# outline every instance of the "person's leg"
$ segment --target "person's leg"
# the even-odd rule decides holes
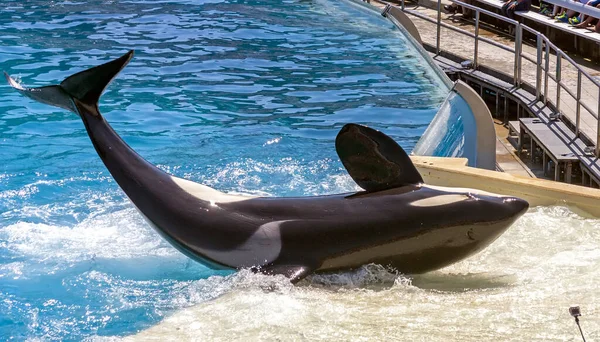
[[[546,16],[550,16],[551,14],[550,6],[546,3],[542,1],[540,2],[539,13],[544,15]]]
[[[473,11],[467,8],[462,7],[462,16],[466,18],[469,17],[473,17]],[[473,4],[473,0],[465,0],[464,2],[471,5]]]
[[[577,16],[572,17],[568,19],[568,23],[574,26],[575,26],[581,23],[583,21],[580,19],[581,15],[577,15]]]
[[[554,17],[556,19],[558,19],[564,16],[566,16],[566,9],[561,7],[556,7],[555,13],[556,11],[556,13]]]
[[[508,13],[505,15],[509,18],[514,20],[515,18],[515,10],[514,8],[512,9],[507,9],[506,13]]]
[[[569,20],[569,22],[579,28],[583,28],[588,26],[588,24],[594,19],[581,13],[575,18]],[[584,6],[591,6],[595,7],[600,4],[600,0],[584,0],[580,2],[584,4]]]
[[[595,18],[590,16],[586,16],[584,21],[582,22],[578,25],[575,26],[578,28],[585,28],[587,27],[594,22],[594,21],[599,18]],[[593,0],[589,2],[588,1],[587,5],[593,6],[600,9],[600,0]]]
[[[508,10],[508,3],[507,3],[501,7],[501,14],[506,17],[508,17],[507,8]]]
[[[592,16],[587,16],[584,21],[583,21],[579,24],[575,25],[575,27],[580,28],[585,28],[591,24],[591,22],[596,18],[590,17]]]
[[[594,19],[598,19],[596,24],[595,27],[595,31],[600,33],[600,18],[591,18]],[[599,9],[600,9],[600,3],[595,6],[595,7]]]
[[[586,16],[586,18],[584,22],[582,22],[582,25],[583,28],[587,27],[590,24],[592,24],[592,22],[598,19],[600,19],[590,16]],[[587,5],[593,6],[596,8],[600,9],[600,0],[592,0],[588,2]],[[583,25],[584,24],[585,22],[585,25]]]

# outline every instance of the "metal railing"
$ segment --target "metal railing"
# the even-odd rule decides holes
[[[589,74],[545,36],[539,32],[514,20],[484,9],[456,0],[450,0],[464,9],[468,9],[474,12],[475,28],[473,33],[445,23],[441,19],[442,6],[439,0],[437,6],[437,18],[435,19],[413,10],[407,9],[404,0],[401,0],[401,7],[402,11],[418,18],[437,25],[435,50],[438,55],[441,51],[441,29],[445,28],[474,39],[474,47],[472,59],[473,68],[477,68],[480,64],[479,57],[479,49],[480,41],[514,54],[513,67],[513,85],[520,88],[523,82],[534,88],[536,93],[536,99],[547,105],[550,103],[560,113],[570,118],[574,114],[575,133],[578,138],[581,134],[581,113],[583,108],[596,120],[596,128],[595,137],[589,137],[595,144],[595,155],[600,157],[600,123],[598,119],[600,111],[600,82]],[[481,14],[494,18],[514,27],[514,46],[508,46],[480,35]],[[598,96],[596,108],[592,108],[582,100],[582,82],[585,78],[592,84],[593,90]],[[535,58],[523,53],[523,31],[529,32],[535,37],[536,45],[536,54]],[[523,60],[536,64],[536,70],[535,85],[522,78],[522,70]],[[564,65],[574,68],[577,73],[576,90],[564,82],[562,71]],[[569,102],[560,97],[565,94],[572,98],[575,104],[574,113],[567,114],[561,106],[561,102]],[[556,95],[549,99],[549,80],[555,83]],[[556,57],[555,72],[551,71],[550,63],[551,55]]]

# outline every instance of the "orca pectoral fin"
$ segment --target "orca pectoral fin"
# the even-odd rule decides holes
[[[306,265],[292,265],[279,264],[273,265],[264,266],[256,270],[262,273],[268,275],[283,275],[288,278],[292,283],[296,283],[303,279],[315,271],[317,267],[314,267]]]

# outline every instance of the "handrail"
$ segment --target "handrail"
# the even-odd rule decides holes
[[[515,49],[507,46],[503,44],[497,42],[489,38],[483,37],[478,37],[478,40],[489,44],[509,52],[515,52]],[[440,26],[448,29],[462,34],[467,36],[471,38],[475,38],[477,36],[473,33],[448,24],[441,22]],[[413,12],[405,9],[403,12],[409,13],[414,16],[424,20],[431,20],[431,18],[423,14],[417,12]],[[528,61],[535,62],[534,60],[527,58],[529,57],[524,56]]]
[[[566,59],[569,63],[576,67],[579,71],[597,86],[600,87],[600,81],[599,81],[588,73],[577,64],[572,58],[567,55],[554,44],[546,37],[542,35],[544,37],[545,43],[553,49],[560,52],[562,56],[562,58]]]
[[[514,54],[513,82],[516,87],[520,87],[523,82],[521,75],[522,69],[522,59],[536,64],[535,86],[537,100],[554,106],[559,113],[564,113],[564,107],[561,112],[561,95],[568,95],[575,101],[574,115],[575,133],[578,138],[581,133],[581,118],[582,106],[597,122],[596,137],[591,137],[595,142],[595,155],[600,157],[600,101],[598,101],[598,109],[592,110],[582,99],[582,80],[587,79],[597,88],[596,93],[600,95],[600,81],[590,75],[573,60],[541,33],[517,21],[498,14],[458,0],[449,0],[461,7],[472,10],[475,14],[475,33],[464,30],[442,22],[441,17],[441,0],[437,0],[437,20],[405,8],[405,0],[401,0],[401,10],[407,13],[437,25],[436,48],[437,55],[441,52],[441,28],[443,27],[474,39],[473,68],[479,67],[479,42],[484,42]],[[498,43],[488,38],[480,36],[479,28],[481,13],[497,19],[515,27],[515,43],[514,47]],[[570,89],[564,82],[564,78],[561,74],[561,67],[568,63],[577,70],[577,89]],[[536,37],[536,55],[533,59],[523,53],[523,30],[532,34]],[[549,79],[556,83],[556,96],[549,99]],[[556,73],[552,76],[550,68],[550,55],[556,55]],[[555,4],[564,4],[559,0],[543,0]],[[384,1],[389,7],[394,5]],[[578,6],[563,6],[569,8]]]

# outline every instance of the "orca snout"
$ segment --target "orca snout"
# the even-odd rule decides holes
[[[504,204],[510,208],[519,216],[523,214],[527,211],[529,207],[529,203],[526,201],[520,198],[516,197],[502,197]]]
[[[473,252],[475,252],[482,249],[494,241],[503,233],[520,217],[526,212],[529,207],[529,203],[522,199],[516,197],[500,196],[479,196],[478,200],[486,204],[482,207],[478,208],[482,214],[484,214],[487,220],[486,224],[473,226],[468,231],[467,236],[471,242],[476,241],[478,246]]]
[[[526,212],[529,207],[529,203],[521,198],[511,196],[493,195],[483,194],[471,194],[476,203],[481,203],[481,207],[477,209],[481,209],[481,214],[485,215],[488,221],[498,221],[513,222]]]

